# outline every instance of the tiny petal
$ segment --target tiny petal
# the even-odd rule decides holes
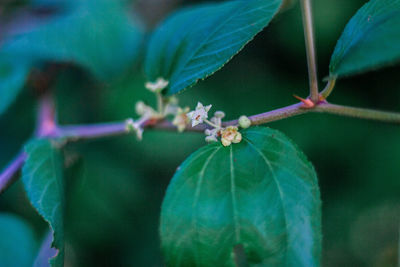
[[[192,120],[192,127],[194,127],[198,125],[204,121],[200,120]]]
[[[172,124],[176,126],[177,127],[179,132],[183,132],[184,131],[186,127],[189,122],[189,119],[186,113],[189,110],[185,108],[185,109],[178,108],[178,111],[173,121],[172,120]]]
[[[209,111],[212,107],[212,105],[209,105],[205,107],[205,111],[208,112],[209,112]]]
[[[242,138],[242,136],[240,132],[238,132],[238,128],[235,126],[229,126],[222,130],[221,131],[221,141],[225,147],[231,144],[232,143],[237,143],[241,142]]]
[[[238,132],[234,137],[232,141],[234,143],[240,143],[242,140],[242,136],[240,132]]]
[[[142,101],[140,101],[136,103],[135,108],[137,114],[139,115],[143,115],[146,111],[146,106],[147,108],[146,104]]]
[[[210,143],[215,142],[219,141],[218,140],[215,136],[208,136],[205,138],[206,142]]]
[[[155,82],[147,82],[145,85],[146,88],[151,91],[157,93],[161,92],[164,89],[169,85],[169,82],[162,78],[158,78]]]
[[[187,114],[188,118],[193,119],[194,113],[196,112],[192,111],[188,113]]]
[[[143,138],[143,128],[141,128],[140,123],[136,122],[131,119],[129,119],[125,121],[125,125],[127,133],[128,132],[135,132],[138,139],[138,140],[142,140]]]
[[[222,138],[221,141],[224,147],[225,146],[226,147],[231,145],[231,141],[228,140],[224,138]]]
[[[138,140],[141,141],[143,138],[143,132],[144,132],[142,128],[138,128],[136,131],[136,135]]]

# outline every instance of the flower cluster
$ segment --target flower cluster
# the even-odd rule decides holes
[[[195,110],[187,113],[187,117],[191,120],[193,127],[201,123],[205,123],[212,127],[210,129],[206,129],[205,132],[206,136],[205,140],[210,143],[211,142],[218,142],[218,138],[221,137],[221,143],[225,146],[229,146],[233,143],[240,143],[242,139],[242,135],[239,131],[237,126],[231,126],[225,127],[227,128],[222,127],[222,120],[225,116],[225,112],[219,111],[215,112],[213,117],[208,121],[208,113],[213,105],[204,106],[200,101],[197,105]],[[239,120],[239,125],[243,128],[247,128],[251,125],[251,121],[245,116],[242,116]]]
[[[233,143],[240,143],[242,139],[242,135],[241,134],[238,130],[238,127],[234,126],[229,126],[222,130],[221,131],[221,141],[224,146],[228,146],[232,144]]]
[[[242,136],[237,126],[229,126],[225,128],[222,125],[222,120],[225,116],[225,113],[221,111],[216,111],[211,119],[208,121],[208,113],[212,107],[212,105],[208,105],[204,106],[200,101],[192,112],[188,107],[183,108],[178,105],[178,100],[174,97],[167,98],[163,97],[161,93],[169,84],[169,82],[162,78],[158,78],[155,82],[148,82],[144,85],[148,90],[156,94],[158,107],[156,110],[142,101],[137,102],[135,108],[137,114],[141,117],[137,120],[129,119],[126,122],[126,127],[127,131],[132,131],[136,132],[138,139],[141,140],[143,133],[143,125],[152,120],[159,120],[164,119],[169,116],[173,116],[172,124],[177,127],[179,132],[183,132],[190,123],[192,127],[205,123],[210,126],[205,132],[206,136],[205,140],[208,142],[218,142],[218,138],[221,138],[221,143],[225,146],[229,146],[233,143],[238,143],[242,141]],[[239,126],[243,128],[247,128],[251,125],[251,121],[245,116],[241,116],[239,120]]]

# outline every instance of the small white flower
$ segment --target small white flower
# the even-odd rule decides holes
[[[156,111],[151,107],[147,105],[142,101],[138,101],[135,106],[136,113],[141,116],[152,116],[156,114]]]
[[[221,133],[221,141],[224,146],[228,146],[232,144],[230,143],[240,143],[242,139],[242,136],[240,132],[238,132],[238,128],[235,126],[228,126],[228,127],[222,130]]]
[[[217,111],[214,113],[214,117],[219,118],[221,119],[225,117],[225,113],[222,111]]]
[[[183,109],[182,108],[178,108],[176,115],[173,121],[172,120],[172,124],[176,126],[178,130],[178,132],[183,132],[189,122],[189,117],[188,119],[187,113],[189,110],[189,108],[187,107]]]
[[[125,125],[127,132],[135,132],[138,140],[142,140],[143,138],[143,131],[144,131],[142,127],[141,126],[142,120],[136,121],[135,121],[132,119],[128,119],[125,121]]]
[[[147,82],[145,85],[146,88],[151,91],[155,93],[159,93],[169,85],[169,82],[162,78],[158,78],[155,82]]]
[[[201,123],[203,123],[204,120],[208,118],[208,113],[212,106],[213,105],[203,106],[203,104],[199,102],[198,103],[195,110],[190,112],[187,114],[188,118],[192,121],[192,127],[193,127]]]

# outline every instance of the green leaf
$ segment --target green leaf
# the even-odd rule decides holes
[[[235,266],[233,248],[242,245],[250,265],[271,266],[304,266],[308,267],[319,266],[321,246],[321,205],[317,179],[314,169],[302,153],[288,138],[278,131],[267,128],[251,128],[242,132],[243,141],[224,148],[219,142],[202,148],[190,156],[178,169],[167,191],[162,207],[160,233],[161,231],[162,249],[168,266]]]
[[[6,60],[2,60],[0,63],[0,115],[4,113],[7,108],[13,103],[21,89],[23,88],[29,72],[29,68],[26,65],[19,63]]]
[[[169,96],[195,84],[200,79],[204,79],[218,70],[236,54],[258,33],[269,23],[280,7],[282,0],[237,0],[224,3],[219,3],[204,5],[192,8],[187,8],[177,12],[167,19],[153,34],[150,41],[145,62],[145,68],[149,81],[155,81],[159,76],[167,80],[171,83],[166,91]]]
[[[88,0],[86,1],[78,1],[79,5],[73,5],[69,8],[65,9],[62,13],[52,17],[45,23],[26,32],[10,36],[5,40],[1,52],[7,55],[15,57],[21,62],[25,62],[33,64],[50,61],[70,62],[87,68],[99,78],[105,79],[124,70],[138,58],[142,39],[142,34],[137,22],[130,15],[121,1],[97,0]]]
[[[38,246],[34,233],[30,225],[20,218],[14,215],[5,213],[0,213],[0,266],[9,267],[13,266],[24,267],[31,267],[35,256]]]
[[[62,153],[55,146],[51,140],[42,139],[40,140],[35,140],[28,144],[25,148],[27,155],[27,159],[22,171],[22,178],[26,192],[30,201],[33,206],[49,225],[53,233],[53,241],[52,246],[58,250],[56,257],[50,259],[51,266],[63,266],[64,256],[64,228],[63,224],[64,212],[64,188],[62,176],[63,170],[63,160]]]
[[[335,77],[338,76],[344,76],[353,74],[384,66],[400,60],[400,0],[371,0],[360,9],[347,25],[337,44],[331,59],[330,68],[330,75]]]

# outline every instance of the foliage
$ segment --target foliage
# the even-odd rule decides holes
[[[331,59],[330,70],[332,76],[343,76],[375,68],[395,62],[400,59],[400,39],[399,35],[400,19],[400,0],[372,0],[363,6],[349,22],[339,40]]]
[[[31,203],[37,211],[49,225],[54,236],[52,246],[58,250],[57,256],[50,261],[52,266],[63,266],[64,256],[64,211],[65,207],[64,198],[64,183],[62,175],[63,162],[61,153],[57,148],[57,144],[52,143],[56,141],[42,140],[34,140],[26,146],[27,159],[22,172],[22,178],[26,192]]]
[[[0,161],[3,165],[20,144],[27,142],[23,151],[22,183],[25,193],[18,187],[11,187],[0,201],[0,208],[26,216],[34,227],[34,232],[24,220],[5,213],[0,214],[0,236],[6,236],[0,243],[0,266],[39,266],[49,263],[53,266],[96,266],[100,265],[157,266],[164,262],[169,266],[319,266],[325,266],[356,265],[392,266],[396,258],[398,219],[398,153],[400,145],[396,126],[380,127],[314,117],[273,124],[282,131],[257,126],[259,117],[270,118],[279,113],[278,119],[288,118],[294,112],[326,112],[362,118],[379,114],[397,119],[399,114],[339,107],[339,111],[328,110],[326,99],[310,103],[311,99],[300,99],[305,103],[265,113],[265,107],[286,105],[293,88],[304,88],[304,47],[298,47],[301,30],[294,30],[299,10],[298,6],[279,16],[275,25],[256,37],[290,2],[278,0],[237,0],[188,6],[168,14],[156,28],[144,34],[144,22],[136,18],[139,11],[132,11],[130,1],[60,1],[34,0],[24,6],[51,11],[38,25],[5,33],[0,48],[0,115],[8,109],[7,118],[0,119],[0,127],[5,130],[0,135]],[[396,63],[399,59],[400,0],[370,0],[350,19],[333,52],[329,67],[330,80]],[[34,69],[44,74],[55,63],[67,66],[55,78],[55,82],[43,90],[56,95],[58,120],[44,116],[53,103],[43,107],[43,96],[39,96],[38,128],[30,139],[32,125],[28,114],[33,112],[33,101],[26,89],[34,90],[34,95],[41,95],[27,81],[35,80]],[[83,145],[72,143],[86,139],[135,133],[140,137],[144,129],[144,140],[140,143],[132,141],[132,136]],[[215,142],[199,149],[184,160],[202,142],[188,132],[206,129],[206,140]],[[226,113],[230,119],[245,114],[260,113],[239,126],[237,121],[222,122]],[[152,128],[170,129],[181,125],[186,132],[180,135],[146,131]],[[389,74],[374,74],[391,82],[393,93],[398,95],[399,77]],[[374,105],[389,100],[398,106],[397,98],[371,92]],[[366,91],[365,99],[348,94],[339,98],[362,104],[371,104]],[[373,78],[364,76],[354,84],[346,84],[360,89],[373,84]],[[316,164],[319,176],[298,146],[281,132],[288,132]],[[324,30],[319,22],[329,21],[329,17],[315,12],[317,34]],[[129,118],[122,122],[89,125],[85,123]],[[383,233],[379,239],[367,242],[370,232]],[[181,105],[173,96],[193,86],[199,89],[179,94]],[[197,110],[190,112],[184,105],[194,106],[199,100],[208,105],[197,104]],[[35,231],[45,236],[39,247]],[[135,100],[140,100],[136,106],[137,120],[132,119]],[[207,81],[197,84],[222,68],[226,67]],[[209,116],[210,108],[225,109]],[[327,66],[329,55],[323,53],[322,62]],[[201,125],[191,128],[188,117]],[[329,44],[333,43],[337,34],[331,33]],[[160,221],[160,239],[158,243],[157,225]],[[361,3],[354,2],[351,7],[357,9]],[[321,207],[320,188],[325,205]],[[144,84],[154,95],[142,89]],[[338,3],[337,10],[347,10]],[[71,254],[64,255],[65,246]],[[322,248],[322,235],[326,245]]]
[[[297,147],[280,132],[266,128],[255,128],[244,132],[244,142],[227,147],[220,144],[213,144],[202,148],[190,156],[179,168],[172,180],[163,203],[161,217],[161,236],[163,249],[168,266],[235,266],[234,246],[243,245],[249,265],[260,264],[268,266],[319,266],[321,245],[320,240],[320,203],[318,185],[314,169]],[[295,203],[302,203],[301,207]]]
[[[175,94],[212,74],[219,69],[237,53],[259,32],[269,23],[278,10],[282,2],[281,0],[260,0],[244,1],[240,0],[219,4],[211,4],[183,10],[171,15],[153,34],[149,43],[145,65],[147,76],[151,82],[162,76],[170,82],[168,89],[166,90],[167,94]]]

